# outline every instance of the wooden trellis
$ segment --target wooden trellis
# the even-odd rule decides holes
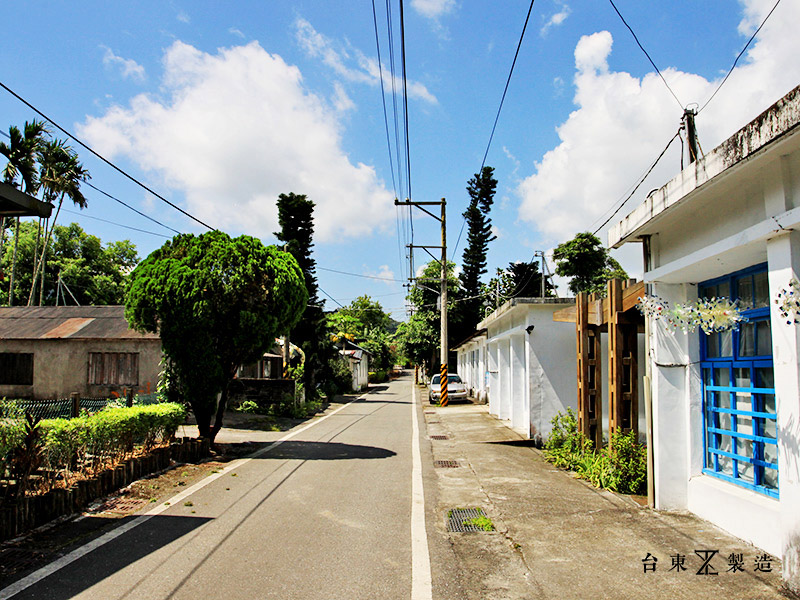
[[[607,298],[602,298],[584,293],[578,294],[575,306],[554,313],[554,321],[574,322],[576,327],[578,416],[578,429],[599,448],[602,444],[602,388],[601,333],[608,333],[608,373],[609,433],[635,431],[638,437],[638,351],[637,334],[643,330],[644,319],[635,307],[639,297],[644,294],[644,284],[633,281],[609,280]]]

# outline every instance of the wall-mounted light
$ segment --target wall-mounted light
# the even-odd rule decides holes
[[[527,333],[529,334],[534,330],[535,326],[536,325],[530,325],[525,328],[526,332]]]

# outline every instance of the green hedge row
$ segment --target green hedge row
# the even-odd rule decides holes
[[[19,415],[0,418],[0,477],[16,480],[18,494],[30,488],[50,489],[56,481],[66,479],[75,474],[91,475],[128,457],[137,446],[146,451],[173,438],[178,427],[185,420],[186,410],[182,405],[174,403],[126,407],[110,407],[97,413],[72,419],[49,419],[36,422]]]

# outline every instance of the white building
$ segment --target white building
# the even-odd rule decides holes
[[[457,372],[468,389],[469,395],[480,403],[486,403],[488,399],[487,342],[487,329],[480,329],[452,349],[457,352]]]
[[[479,392],[488,395],[489,413],[500,419],[508,421],[510,427],[527,438],[543,441],[551,430],[550,421],[555,414],[577,406],[576,389],[577,382],[574,328],[553,321],[553,313],[575,301],[571,299],[512,298],[478,325],[479,330],[486,329],[486,338],[477,337],[471,346],[469,342],[458,349],[460,376],[479,382],[483,368],[483,388],[478,385]],[[484,359],[480,356],[484,344]]]
[[[782,559],[785,577],[791,589],[800,590],[800,327],[782,317],[775,300],[800,270],[800,86],[713,151],[684,170],[609,231],[609,244],[615,248],[630,242],[644,243],[647,292],[674,304],[714,297],[738,298],[748,320],[737,329],[709,335],[669,330],[662,321],[650,320],[647,360],[652,382],[656,508],[672,510],[688,510]]]
[[[347,363],[352,375],[352,388],[355,392],[368,388],[369,366],[370,352],[347,340],[345,349],[338,350]]]

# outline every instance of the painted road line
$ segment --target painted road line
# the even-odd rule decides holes
[[[172,497],[162,504],[136,517],[132,520],[106,533],[92,541],[8,586],[0,591],[0,600],[6,600],[32,586],[68,565],[117,538],[154,517],[228,473],[258,457],[262,456],[278,446],[341,411],[354,401],[363,399],[369,394],[364,394],[338,408],[326,415],[307,424],[299,429],[290,432],[268,446],[257,451],[246,457],[233,461],[227,466],[216,473],[212,474],[180,493]]]
[[[429,552],[425,520],[425,508],[420,446],[419,426],[417,412],[417,401],[416,386],[412,383],[412,399],[411,406],[412,428],[412,489],[411,522],[412,572],[412,583],[411,600],[432,600],[432,585]]]

